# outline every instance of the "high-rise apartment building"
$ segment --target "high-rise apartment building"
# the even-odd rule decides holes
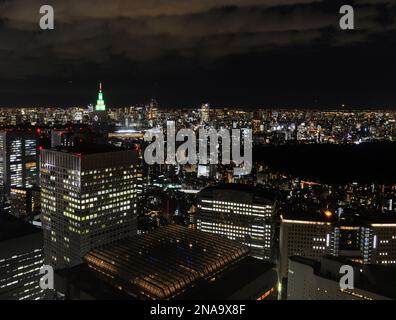
[[[100,247],[136,233],[137,207],[137,178],[138,174],[136,153],[132,150],[124,150],[109,146],[101,145],[80,146],[55,150],[43,150],[41,154],[41,199],[42,217],[44,236],[45,261],[58,269],[73,266],[80,263],[83,256],[91,249]]]
[[[273,260],[274,252],[274,214],[275,202],[274,197],[264,190],[240,184],[223,184],[218,186],[205,188],[197,195],[198,202],[197,225],[197,229],[206,232],[221,235],[233,240],[235,240],[249,247],[251,255],[257,258],[269,261]]]
[[[34,132],[20,131],[2,131],[0,134],[0,187],[6,195],[9,193],[11,187],[30,187],[38,185],[38,146],[37,139]]]

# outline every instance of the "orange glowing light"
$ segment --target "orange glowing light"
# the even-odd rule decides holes
[[[324,213],[327,218],[331,218],[333,215],[333,213],[329,210],[325,210]]]

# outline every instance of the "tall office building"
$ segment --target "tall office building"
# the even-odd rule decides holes
[[[102,83],[100,83],[99,86],[99,90],[97,102],[95,109],[97,111],[104,111],[106,110],[106,106],[104,101],[102,89]]]
[[[76,125],[66,130],[51,130],[51,148],[64,147],[71,147],[82,144],[86,144],[90,143],[97,144],[107,144],[108,140],[108,133],[106,130],[108,126],[104,123],[95,123],[94,130],[90,127]]]
[[[283,295],[284,297],[287,289],[286,285],[289,274],[289,261],[291,256],[300,256],[318,261],[324,256],[341,257],[362,264],[385,265],[396,265],[396,219],[395,215],[383,214],[379,212],[370,212],[360,211],[353,214],[344,212],[340,217],[327,210],[322,210],[317,212],[290,211],[281,214],[280,239],[279,279],[282,283]]]
[[[210,118],[209,108],[209,104],[202,104],[200,111],[201,118],[201,122],[204,123],[205,123],[209,122]]]
[[[155,99],[151,99],[150,103],[147,109],[147,119],[150,120],[157,120],[158,116],[158,103]]]
[[[68,134],[68,130],[63,129],[61,130],[57,129],[59,130],[52,129],[54,130],[51,130],[51,148],[55,148],[59,146],[69,146],[69,141],[64,137]]]
[[[136,235],[137,205],[137,156],[134,150],[121,150],[114,147],[102,145],[81,145],[76,147],[72,147],[55,150],[43,150],[41,154],[41,198],[42,218],[44,237],[45,261],[58,269],[73,266],[80,263],[82,258],[89,250],[111,243],[128,236]]]
[[[2,131],[0,134],[0,187],[6,195],[9,194],[11,187],[31,187],[38,184],[38,145],[35,133],[24,131]]]
[[[44,291],[40,287],[40,269],[43,264],[43,243],[41,230],[8,214],[0,214],[0,300],[32,300],[43,299],[45,295]]]
[[[396,219],[394,217],[390,219],[378,219],[361,228],[361,244],[363,252],[363,260],[365,264],[396,265]]]
[[[289,256],[301,256],[317,260],[326,255],[334,255],[338,243],[334,239],[334,229],[335,217],[330,211],[322,212],[311,212],[289,211],[282,213],[281,217],[280,236],[280,256],[278,268],[279,268],[278,275],[282,285],[280,293],[283,297],[286,294],[289,265]]]
[[[84,132],[69,132],[68,137],[65,136],[68,145],[79,143],[80,139],[85,140],[87,144],[89,140],[94,142],[96,144],[107,144],[108,140],[109,130],[108,112],[107,112],[102,90],[102,83],[99,83],[99,90],[97,102],[94,110],[92,114],[92,134],[87,133],[82,135],[80,134]]]
[[[40,196],[40,188],[11,188],[10,193],[10,213],[16,217],[25,221],[33,221],[35,217],[40,215],[40,203],[41,205]]]
[[[235,240],[249,247],[252,256],[263,260],[272,261],[274,256],[274,216],[275,201],[273,196],[261,189],[239,184],[223,184],[218,186],[205,188],[197,195],[198,202],[197,225],[197,229],[205,232],[222,235],[232,240]]]

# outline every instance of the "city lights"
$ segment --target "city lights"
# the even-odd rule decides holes
[[[304,312],[318,317],[325,313],[348,317],[348,309],[355,315],[371,303],[342,309],[325,306],[314,313],[314,300],[396,300],[396,83],[396,4],[389,0],[369,0],[347,3],[325,0],[186,0],[50,1],[50,5],[32,1],[0,1],[0,300],[98,301],[87,308],[90,318],[132,313],[132,319],[196,318],[209,319],[225,316],[244,319],[257,314],[288,319]],[[66,303],[57,303],[57,310],[46,309],[53,303],[24,305],[22,301],[2,313],[16,315],[21,310],[44,317],[71,317],[62,310]],[[121,301],[110,307],[106,300]],[[77,316],[75,307],[67,310]]]

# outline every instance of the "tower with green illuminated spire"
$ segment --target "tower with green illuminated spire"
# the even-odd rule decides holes
[[[97,111],[105,111],[106,109],[105,103],[103,97],[102,87],[102,83],[100,82],[99,86],[99,90],[97,102],[95,109]]]

